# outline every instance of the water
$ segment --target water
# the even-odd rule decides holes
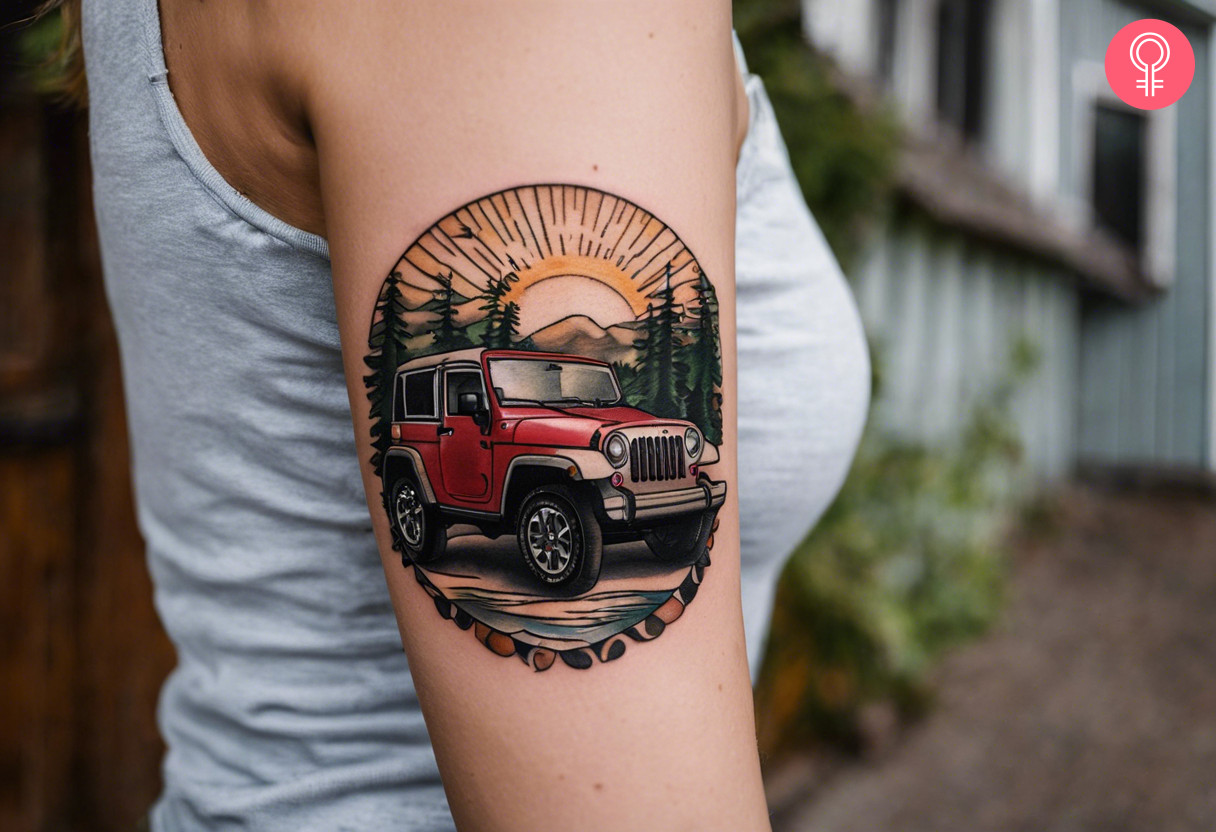
[[[480,586],[460,585],[444,587],[446,597],[477,620],[497,630],[514,636],[522,641],[567,642],[594,644],[640,623],[671,597],[673,590],[612,589],[590,593],[573,599],[552,599],[516,592],[491,589]]]

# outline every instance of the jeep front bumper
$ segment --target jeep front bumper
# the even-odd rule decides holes
[[[724,503],[727,483],[721,482],[703,481],[693,486],[676,490],[639,494],[613,489],[604,489],[603,496],[604,513],[609,520],[631,524],[664,519],[669,517],[701,510],[716,509]]]

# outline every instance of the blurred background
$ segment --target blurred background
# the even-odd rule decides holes
[[[770,800],[777,830],[1208,830],[1216,828],[1216,473],[1216,147],[1213,142],[1216,0],[736,0],[736,26],[753,72],[765,78],[806,197],[851,279],[875,355],[874,409],[855,467],[838,501],[793,557],[782,580],[756,706]],[[156,619],[132,506],[117,354],[101,284],[90,202],[85,118],[52,95],[58,20],[0,29],[0,686],[0,830],[130,830],[157,795],[161,746],[154,722],[155,695],[174,658]],[[1111,92],[1102,69],[1107,43],[1123,25],[1148,16],[1170,21],[1189,37],[1198,61],[1194,85],[1177,105],[1150,113],[1126,109]],[[33,2],[6,6],[7,21],[26,17]]]

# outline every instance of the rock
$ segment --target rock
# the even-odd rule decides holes
[[[515,646],[513,640],[505,634],[491,630],[485,642],[486,646],[492,651],[500,656],[507,657],[515,654]]]
[[[681,584],[675,597],[678,597],[686,605],[692,602],[698,592],[699,586],[698,582],[694,580],[691,573]]]
[[[564,650],[559,654],[562,660],[569,666],[576,669],[589,669],[593,664],[593,657],[589,650],[583,649]]]
[[[627,629],[623,634],[637,641],[641,642],[652,640],[662,634],[666,625],[661,619],[652,614],[646,618],[643,622]]]
[[[626,652],[626,645],[623,639],[618,636],[614,636],[601,642],[594,647],[597,657],[603,662],[609,662],[621,657]]]
[[[663,621],[665,625],[669,625],[675,621],[682,615],[685,605],[677,598],[673,596],[655,611],[654,616]]]
[[[544,671],[550,668],[553,664],[557,655],[554,651],[542,648],[533,649],[529,657],[531,666],[538,672]]]

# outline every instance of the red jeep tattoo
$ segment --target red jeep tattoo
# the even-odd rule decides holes
[[[468,349],[414,359],[398,367],[394,380],[391,444],[384,457],[382,479],[396,547],[411,561],[429,565],[444,556],[447,528],[454,523],[472,524],[490,538],[514,532],[522,556],[534,577],[550,593],[573,596],[590,590],[598,580],[604,543],[644,540],[655,557],[674,564],[692,564],[703,554],[727,485],[710,479],[700,468],[718,461],[718,451],[690,421],[659,418],[624,404],[620,385],[611,364],[585,357],[504,349]]]

